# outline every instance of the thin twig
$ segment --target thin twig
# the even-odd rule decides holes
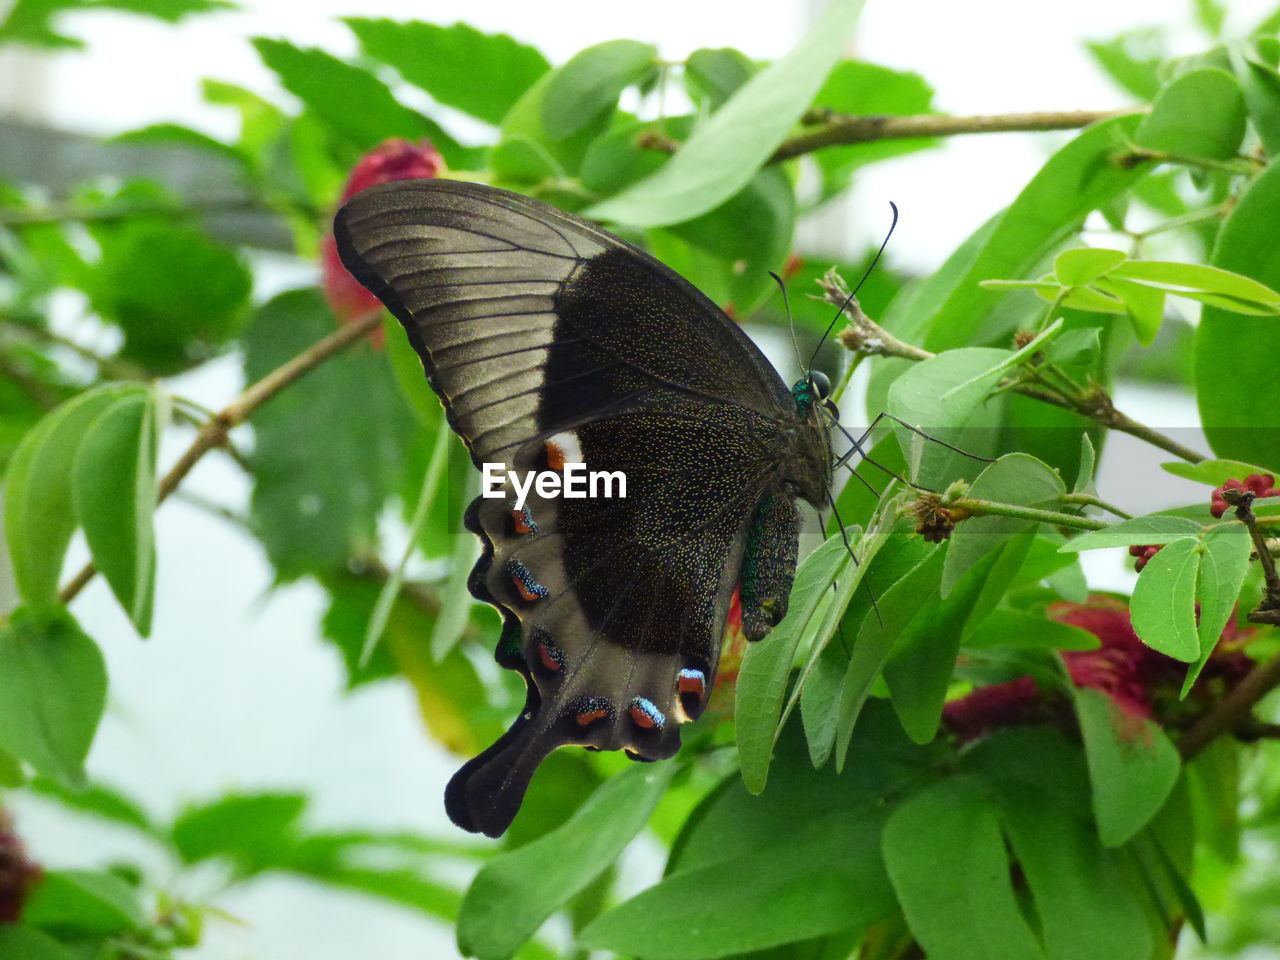
[[[849,115],[821,109],[808,112],[801,120],[812,128],[783,142],[770,158],[769,163],[777,163],[828,147],[892,139],[912,139],[1008,132],[1032,132],[1077,129],[1111,117],[1139,111],[1143,107],[1135,107],[1128,110],[1112,111],[1055,111],[955,117],[935,114],[899,116],[893,115]],[[679,149],[681,143],[656,130],[642,132],[635,142],[642,148],[673,152]]]
[[[1179,741],[1179,750],[1185,761],[1189,760],[1200,752],[1219,736],[1233,731],[1247,723],[1254,706],[1265,696],[1280,684],[1280,656],[1255,667],[1233,690],[1230,694],[1197,722]]]
[[[906,139],[1009,132],[1031,132],[1076,129],[1138,109],[1118,111],[1057,111],[957,117],[938,115],[890,116],[862,116],[838,114],[827,111],[814,111],[805,116],[815,127],[784,142],[772,156],[770,162],[779,162],[827,147],[891,139]]]
[[[1075,396],[1067,396],[1054,390],[1019,381],[1004,381],[1000,387],[1088,417],[1108,428],[1132,435],[1191,463],[1198,463],[1206,459],[1205,455],[1132,418],[1115,408],[1109,395],[1100,387],[1094,387]],[[937,354],[898,339],[868,317],[853,302],[847,312],[851,323],[838,336],[839,342],[851,351],[863,355],[894,357],[915,361],[928,360]],[[844,304],[847,291],[842,280],[837,284],[829,283],[834,274],[830,273],[820,283],[823,287],[825,300],[838,306]]]
[[[236,400],[202,425],[191,444],[160,482],[157,489],[157,504],[173,493],[203,456],[210,450],[224,443],[230,430],[248,419],[260,407],[277,393],[325,361],[363,338],[381,324],[381,312],[372,311],[327,336],[244,390]],[[60,598],[63,603],[70,603],[97,573],[92,563],[85,565],[61,590]]]
[[[1133,515],[1093,495],[1082,493],[1068,493],[1060,496],[1059,500],[1065,503],[1095,507],[1111,513],[1116,516],[1126,520],[1133,519]]]

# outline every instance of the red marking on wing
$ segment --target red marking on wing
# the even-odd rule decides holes
[[[565,454],[563,448],[553,441],[548,440],[545,445],[548,470],[555,471],[559,471],[563,470],[565,463]]]
[[[575,719],[578,724],[585,727],[598,720],[605,718],[609,714],[606,710],[598,708],[597,709],[587,710],[576,714]]]
[[[642,728],[649,729],[655,727],[655,719],[646,711],[638,706],[630,706],[629,711],[630,717],[636,725]]]

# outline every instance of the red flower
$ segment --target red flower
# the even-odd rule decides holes
[[[1186,708],[1177,699],[1188,666],[1143,644],[1133,629],[1127,604],[1118,598],[1097,594],[1084,604],[1062,602],[1051,605],[1046,614],[1052,619],[1084,629],[1100,638],[1100,647],[1087,651],[1065,651],[1062,655],[1074,686],[1098,690],[1112,699],[1125,716],[1135,719],[1165,719],[1165,712]],[[1000,728],[1027,723],[1069,719],[1070,709],[1065,699],[1046,696],[1027,675],[1005,683],[983,687],[946,705],[943,716],[946,726],[963,741],[975,739]],[[1203,696],[1221,697],[1223,687],[1230,688],[1247,674],[1253,662],[1238,648],[1251,635],[1249,631],[1239,631],[1233,618],[1224,629],[1220,643],[1202,671],[1195,690]]]
[[[415,144],[399,138],[386,141],[363,156],[354,167],[343,190],[341,202],[345,202],[357,193],[371,186],[395,180],[436,177],[444,167],[443,158],[428,140],[424,139]],[[357,282],[341,263],[332,233],[323,238],[321,251],[322,289],[336,317],[343,323],[350,323],[382,308],[376,297]],[[375,342],[380,339],[381,331],[375,331]]]
[[[1268,474],[1251,474],[1243,481],[1234,478],[1226,480],[1224,484],[1213,491],[1211,499],[1211,513],[1216,518],[1221,518],[1229,506],[1222,496],[1223,492],[1228,489],[1253,492],[1258,498],[1276,496],[1280,494],[1274,487],[1275,481],[1274,477]]]
[[[4,811],[0,809],[0,924],[13,924],[19,922],[24,906],[32,888],[42,877],[41,867],[27,859],[25,849],[20,839],[13,831],[12,818]]]

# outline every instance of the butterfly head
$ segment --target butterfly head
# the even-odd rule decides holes
[[[807,376],[794,384],[791,392],[801,418],[807,419],[815,405],[821,405],[833,416],[837,415],[834,402],[830,400],[831,386],[829,378],[821,371],[811,370]]]

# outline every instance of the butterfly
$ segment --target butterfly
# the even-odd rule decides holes
[[[478,468],[489,462],[516,471],[562,471],[567,462],[626,475],[626,498],[553,498],[532,493],[519,509],[512,498],[476,498],[467,509],[464,524],[482,540],[482,555],[470,574],[469,590],[503,616],[495,659],[527,681],[526,704],[503,737],[456,772],[444,794],[449,817],[463,829],[498,837],[510,826],[540,761],[563,744],[624,751],[634,760],[659,760],[678,752],[681,723],[699,717],[711,692],[731,604],[740,610],[742,633],[758,641],[784,617],[797,560],[800,499],[821,509],[830,502],[833,458],[828,428],[830,383],[815,371],[789,387],[738,325],[689,282],[645,252],[585,220],[526,196],[470,182],[420,179],[384,183],[357,194],[335,216],[335,240],[343,263],[401,322],[448,417]]]

